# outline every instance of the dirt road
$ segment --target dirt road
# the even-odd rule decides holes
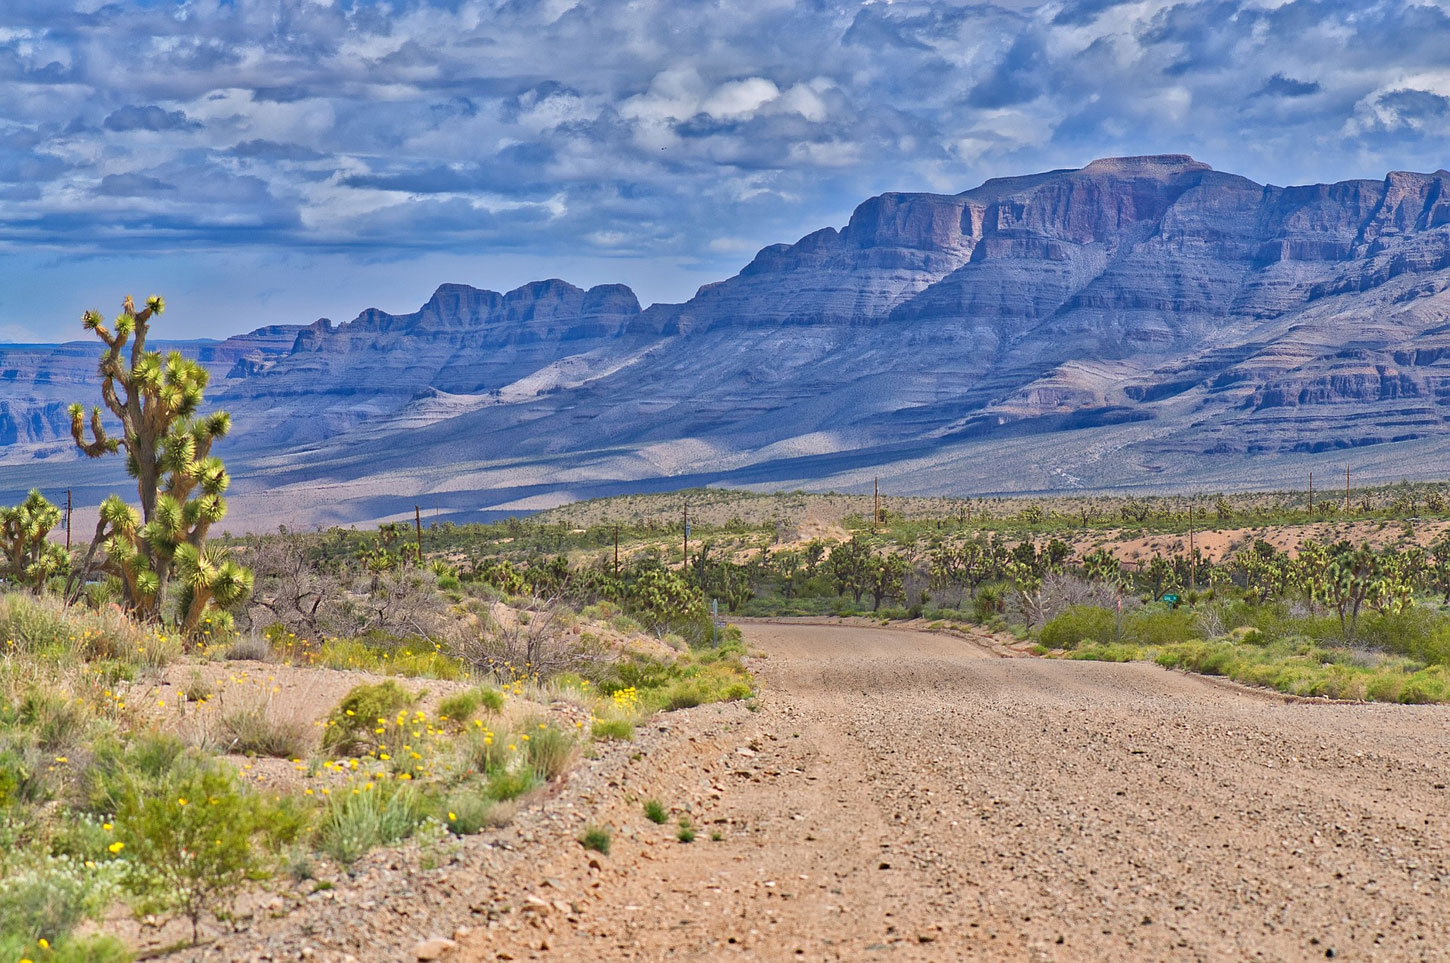
[[[987,649],[947,636],[851,627],[758,624],[746,627],[747,639],[765,653],[761,707],[723,726],[699,709],[679,736],[627,767],[593,816],[616,830],[613,852],[588,866],[589,854],[564,846],[533,868],[543,888],[518,911],[464,938],[453,956],[466,959],[643,960],[1149,960],[1450,959],[1450,709],[1422,707],[1295,704],[1146,666],[994,658]],[[644,818],[638,802],[652,797],[690,813],[699,837],[687,846]]]

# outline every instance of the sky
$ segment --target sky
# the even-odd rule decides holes
[[[1281,185],[1450,167],[1450,0],[1059,0],[1055,2],[785,2],[781,0],[466,0],[386,3],[363,0],[3,0],[0,4],[0,342],[77,338],[84,309],[115,313],[123,294],[167,296],[167,337],[219,337],[267,324],[349,319],[370,305],[400,314],[415,309],[443,281],[507,290],[537,278],[629,283],[644,303],[686,300],[700,284],[733,275],[759,248],[844,222],[859,202],[884,190],[962,192],[993,176],[1083,165],[1098,156],[1187,152],[1217,168]]]

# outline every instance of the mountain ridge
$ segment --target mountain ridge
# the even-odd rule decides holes
[[[1229,481],[1347,451],[1430,450],[1450,441],[1450,172],[1391,172],[1381,179],[1286,187],[1262,185],[1179,154],[1096,159],[1084,167],[995,179],[958,194],[888,192],[860,203],[846,223],[761,249],[735,276],[702,286],[688,302],[643,306],[624,284],[581,288],[553,278],[501,292],[444,283],[417,311],[399,316],[369,307],[349,322],[268,327],[224,342],[230,362],[210,398],[233,412],[239,431],[227,444],[240,498],[278,484],[295,487],[295,510],[310,520],[369,520],[395,513],[386,502],[433,496],[460,511],[511,508],[615,487],[686,479],[849,488],[880,472],[904,492],[1036,490]],[[60,445],[46,387],[31,384],[31,402],[0,400],[0,470]],[[306,485],[333,484],[341,504],[307,508]],[[58,363],[75,381],[73,344],[56,348]],[[15,366],[0,346],[0,386]],[[369,495],[368,476],[393,493]]]

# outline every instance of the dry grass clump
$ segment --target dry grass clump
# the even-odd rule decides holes
[[[235,754],[292,759],[305,755],[309,750],[311,729],[301,720],[275,717],[269,703],[263,702],[233,710],[223,715],[221,722],[222,751]]]

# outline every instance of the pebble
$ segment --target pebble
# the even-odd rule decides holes
[[[414,958],[419,961],[429,961],[438,960],[456,947],[457,943],[453,940],[441,937],[435,937],[417,944],[413,951]]]

